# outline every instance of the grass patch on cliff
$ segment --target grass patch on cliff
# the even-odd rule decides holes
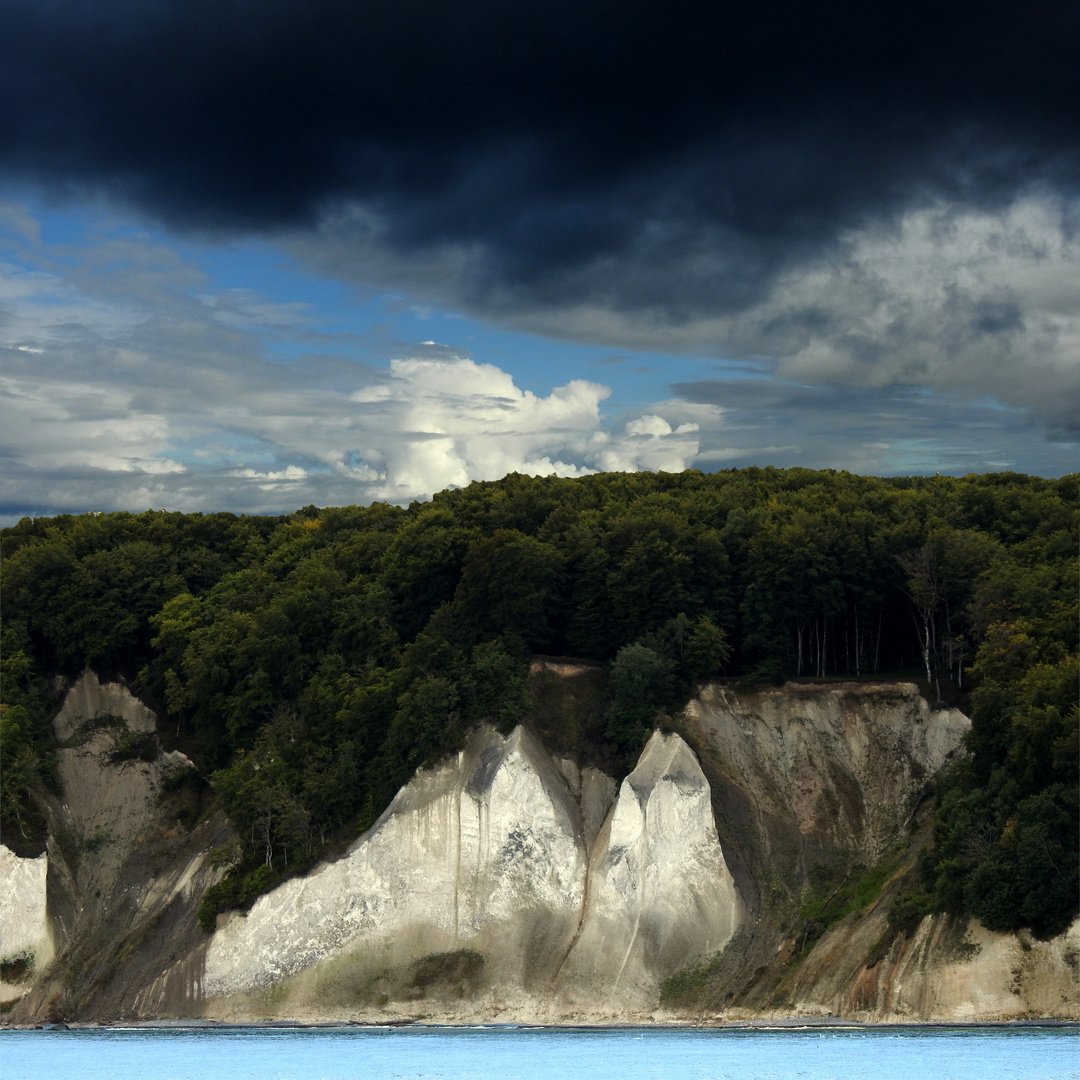
[[[161,748],[156,734],[152,733],[133,732],[125,731],[118,736],[109,755],[110,762],[114,764],[121,764],[136,761],[147,763],[155,762],[161,755]]]
[[[702,962],[686,966],[675,973],[660,985],[659,1003],[662,1007],[671,1009],[699,1007],[705,1001],[715,996],[712,991],[727,984],[743,966],[751,939],[745,930],[738,929],[722,950],[718,951]]]
[[[871,949],[865,964],[869,968],[876,966],[887,954],[897,938],[907,938],[914,934],[924,918],[935,910],[934,896],[926,891],[907,891],[895,896],[890,905],[886,929],[882,936]]]
[[[473,950],[463,949],[448,952],[431,954],[417,961],[411,974],[410,987],[421,996],[427,996],[429,991],[439,990],[461,998],[476,990],[485,965],[485,956]]]
[[[903,852],[893,851],[880,862],[870,867],[848,862],[849,852],[837,852],[834,857],[811,868],[808,877],[808,886],[800,906],[801,934],[799,939],[800,951],[804,953],[831,927],[850,915],[864,913],[881,895],[884,887],[897,871],[902,863]]]
[[[329,1004],[343,1000],[342,995],[353,1004],[383,1009],[389,1002],[416,1002],[424,999],[459,1000],[473,996],[483,987],[486,959],[481,953],[470,949],[460,949],[446,952],[432,953],[402,964],[350,974],[347,959],[336,966],[336,972],[320,979],[318,997]]]
[[[21,956],[0,962],[0,980],[10,984],[17,983],[25,979],[34,972],[34,956],[31,952]]]
[[[112,714],[102,714],[82,720],[67,740],[57,744],[62,748],[77,748],[83,746],[92,739],[101,731],[111,731],[119,735],[127,730],[127,722],[120,716]]]

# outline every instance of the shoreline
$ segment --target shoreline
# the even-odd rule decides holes
[[[635,1031],[759,1031],[860,1030],[869,1031],[914,1030],[1031,1029],[1080,1030],[1080,1021],[1048,1018],[998,1021],[932,1021],[880,1022],[849,1020],[839,1017],[764,1020],[660,1022],[652,1023],[582,1023],[578,1024],[522,1023],[435,1023],[422,1020],[407,1020],[383,1022],[339,1021],[313,1022],[289,1021],[263,1021],[240,1023],[206,1019],[79,1022],[21,1026],[0,1024],[0,1031],[118,1031],[237,1030],[440,1031]]]

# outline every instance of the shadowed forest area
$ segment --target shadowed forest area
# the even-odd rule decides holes
[[[1078,887],[1077,537],[1079,476],[1050,480],[1014,474],[886,479],[798,469],[746,469],[710,474],[606,474],[574,479],[508,477],[440,493],[427,503],[300,510],[283,518],[145,511],[27,519],[3,532],[2,835],[20,855],[44,849],[40,793],[56,789],[49,724],[61,681],[87,668],[124,680],[162,719],[158,744],[116,749],[141,756],[179,746],[198,766],[183,782],[222,804],[243,839],[239,849],[219,854],[232,868],[204,902],[204,926],[223,908],[241,905],[370,825],[413,771],[460,747],[470,727],[485,720],[505,732],[543,705],[529,700],[528,663],[537,653],[603,664],[606,679],[591,736],[593,754],[626,770],[659,717],[677,712],[703,679],[724,678],[757,685],[800,679],[916,679],[931,702],[958,705],[973,718],[965,756],[935,783],[935,837],[922,862],[922,891],[906,898],[912,917],[930,910],[970,911],[990,929],[1056,934],[1076,915]]]

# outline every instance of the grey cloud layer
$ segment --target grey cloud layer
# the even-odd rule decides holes
[[[1044,476],[1059,476],[1076,470],[1076,446],[1048,441],[1022,410],[1004,409],[990,402],[974,402],[953,394],[929,394],[921,389],[904,387],[869,388],[834,386],[811,386],[764,379],[707,379],[674,385],[678,401],[722,408],[724,423],[705,437],[695,464],[702,469],[771,465],[779,467],[833,468],[874,475],[922,475],[939,472],[956,475],[1014,470]]]
[[[725,274],[724,252],[713,251],[706,235],[693,258],[673,259],[664,269],[638,261],[598,262],[582,272],[573,296],[554,300],[507,287],[478,301],[474,291],[477,252],[450,245],[430,252],[427,261],[412,261],[388,249],[369,213],[340,214],[319,233],[294,234],[289,243],[296,256],[332,275],[360,282],[386,281],[443,303],[477,307],[492,317],[545,336],[632,348],[749,360],[783,377],[819,385],[883,386],[916,385],[972,398],[991,396],[1009,406],[1026,410],[1052,438],[1076,440],[1080,397],[1080,201],[1041,190],[991,210],[936,203],[911,209],[888,222],[874,220],[840,234],[827,249],[778,273],[767,287],[737,306],[703,301],[708,282]],[[649,284],[663,276],[666,288],[685,287],[689,296],[677,318]],[[638,305],[625,308],[596,296],[600,285],[612,292],[631,286],[641,293]]]

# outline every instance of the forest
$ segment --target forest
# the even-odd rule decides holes
[[[241,905],[371,824],[411,773],[461,746],[470,728],[483,720],[508,732],[529,709],[527,670],[534,655],[568,657],[595,663],[604,674],[603,714],[592,735],[594,755],[627,770],[653,726],[676,714],[703,679],[719,678],[751,686],[803,679],[917,679],[930,702],[957,705],[973,718],[965,756],[934,784],[934,838],[921,863],[921,889],[905,899],[913,911],[969,911],[991,929],[1057,933],[1076,915],[1080,882],[1077,548],[1080,475],[1051,480],[1015,474],[880,478],[831,471],[744,469],[714,473],[609,474],[570,479],[514,475],[439,493],[426,503],[302,509],[280,518],[152,511],[25,519],[2,532],[3,654],[0,819],[5,844],[24,855],[44,849],[43,798],[57,787],[49,722],[61,681],[86,669],[121,679],[162,718],[160,738],[116,748],[115,755],[155,755],[163,743],[183,749],[198,767],[186,781],[228,812],[242,841],[222,856],[231,870],[202,903],[206,928],[220,909]]]

